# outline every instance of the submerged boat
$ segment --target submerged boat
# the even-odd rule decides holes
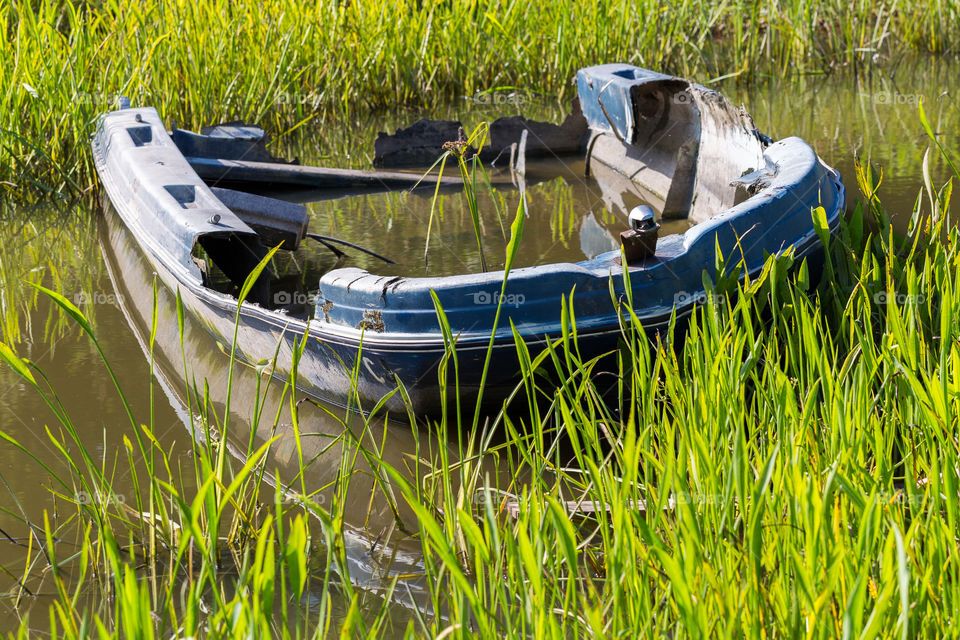
[[[99,241],[105,265],[118,305],[163,395],[182,422],[181,428],[201,442],[205,436],[199,420],[194,384],[202,384],[206,408],[220,416],[229,415],[230,428],[225,431],[228,452],[244,465],[251,441],[255,450],[267,444],[264,480],[280,490],[287,500],[298,500],[297,488],[308,487],[313,504],[328,505],[337,490],[343,455],[356,461],[349,479],[341,529],[341,542],[348,574],[340,577],[369,592],[383,593],[393,577],[401,579],[405,587],[394,592],[395,602],[429,611],[429,599],[423,595],[421,548],[418,539],[397,530],[397,517],[407,530],[416,530],[417,522],[409,506],[402,502],[391,506],[386,500],[370,498],[378,495],[377,471],[367,466],[355,440],[343,435],[348,428],[317,405],[305,403],[298,406],[297,435],[292,427],[289,398],[282,384],[264,385],[257,369],[237,365],[232,371],[207,330],[189,314],[178,323],[175,292],[154,287],[154,267],[144,257],[132,235],[109,207],[99,221]],[[453,459],[457,452],[428,433],[414,435],[408,426],[391,422],[378,434],[383,460],[415,482],[427,471],[404,462],[430,439],[432,452],[446,446]],[[501,472],[487,464],[483,472],[506,486],[510,478],[500,478]]]
[[[703,272],[714,270],[717,249],[753,275],[760,271],[769,255],[789,251],[815,262],[822,247],[812,213],[822,209],[821,223],[834,230],[845,204],[841,178],[799,137],[773,141],[758,132],[749,116],[712,90],[681,79],[617,63],[582,69],[577,76],[579,100],[588,131],[579,147],[591,173],[609,172],[640,194],[649,205],[632,212],[621,236],[622,250],[607,251],[584,261],[512,269],[504,283],[504,271],[436,277],[381,276],[358,268],[334,268],[320,277],[309,303],[273,288],[268,272],[260,277],[240,309],[235,344],[238,356],[252,364],[277,355],[276,376],[287,376],[293,359],[294,342],[308,337],[298,368],[298,388],[312,396],[342,405],[353,391],[363,402],[376,403],[388,395],[387,408],[434,414],[442,404],[437,369],[447,347],[433,297],[441,305],[457,350],[457,391],[465,402],[477,396],[492,336],[492,351],[482,397],[494,402],[514,391],[519,376],[513,330],[534,350],[562,334],[562,297],[575,315],[580,355],[586,358],[616,350],[621,333],[621,306],[631,299],[634,313],[648,333],[664,329],[673,314],[683,317],[704,297]],[[102,114],[93,143],[95,164],[107,197],[167,288],[179,292],[185,308],[223,345],[232,343],[239,304],[233,293],[273,245],[292,251],[308,236],[308,216],[299,205],[213,185],[240,186],[269,182],[317,185],[323,179],[335,188],[411,186],[410,175],[355,172],[283,165],[263,155],[261,131],[238,125],[215,128],[202,134],[167,130],[153,107],[124,108]],[[688,219],[693,224],[683,233],[658,237],[659,220]],[[406,401],[395,389],[404,386]]]

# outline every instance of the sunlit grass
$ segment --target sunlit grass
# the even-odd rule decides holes
[[[497,87],[517,87],[567,100],[573,96],[572,77],[579,67],[610,61],[628,62],[705,81],[731,75],[746,81],[758,74],[816,73],[871,65],[875,54],[893,59],[907,52],[953,53],[960,31],[960,5],[954,0],[904,3],[786,2],[681,2],[531,3],[510,0],[496,2],[384,1],[299,3],[290,1],[189,3],[177,2],[102,3],[0,0],[0,159],[0,181],[8,192],[35,196],[63,190],[82,191],[94,184],[88,144],[97,115],[111,108],[118,93],[129,96],[135,104],[156,106],[164,119],[194,129],[213,122],[241,118],[258,122],[277,134],[288,133],[314,117],[333,117],[407,105],[435,105]]]

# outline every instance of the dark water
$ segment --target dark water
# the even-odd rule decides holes
[[[154,298],[152,273],[123,228],[111,223],[95,203],[26,209],[8,202],[0,204],[0,329],[3,341],[44,369],[87,447],[112,465],[131,426],[92,343],[22,283],[39,282],[64,293],[89,316],[138,421],[153,424],[156,435],[175,460],[189,467],[187,380],[208,380],[212,398],[223,407],[226,357],[202,330],[188,322],[182,353],[176,334],[175,311],[169,291],[158,290],[159,325],[153,378],[145,345]],[[954,68],[926,61],[902,66],[892,75],[804,77],[741,88],[729,83],[718,86],[732,102],[744,104],[761,130],[773,137],[801,136],[841,173],[848,188],[848,207],[860,196],[854,173],[855,155],[883,168],[882,200],[900,229],[906,229],[923,188],[924,155],[930,145],[916,112],[921,99],[941,143],[948,149],[960,149],[960,85]],[[479,249],[463,196],[443,194],[431,222],[431,197],[394,193],[311,203],[312,230],[360,243],[401,263],[400,269],[409,274],[465,272],[479,269]],[[527,187],[528,211],[521,263],[528,264],[582,259],[605,245],[623,225],[624,208],[632,206],[583,177],[582,165],[554,163],[532,164]],[[369,479],[360,474],[351,489],[356,507],[348,515],[352,580],[375,597],[387,577],[398,571],[416,574],[415,546],[393,527],[392,518]],[[311,163],[368,168],[376,132],[408,124],[424,114],[407,112],[319,125],[277,145],[279,151]],[[19,541],[27,534],[24,519],[41,523],[43,510],[57,510],[49,477],[33,462],[4,442],[0,449],[0,529]],[[0,368],[0,429],[32,450],[59,472],[64,468],[44,429],[57,429],[55,418],[39,396],[4,366]],[[344,426],[321,411],[307,408],[301,420],[308,456],[320,456],[307,479],[318,487],[329,484],[340,466]],[[545,98],[523,97],[486,104],[464,101],[429,115],[461,118],[467,128],[498,116],[521,112],[530,117],[560,121],[565,108]],[[480,196],[483,248],[491,269],[497,267],[519,202],[519,189],[511,188]],[[27,583],[38,595],[13,608],[13,597],[0,598],[0,607],[6,611],[0,630],[11,629],[26,610],[41,625],[54,584],[37,570]],[[273,433],[272,423],[253,426],[251,400],[260,371],[240,369],[231,419],[262,441]],[[372,438],[397,467],[414,447],[414,435],[408,425],[390,424]],[[0,564],[16,575],[22,574],[25,550],[0,536]],[[290,417],[281,411],[278,433],[282,437],[274,463],[284,472],[296,464],[284,428]],[[307,271],[321,271],[333,265],[333,256],[316,246],[297,257]],[[933,185],[941,185],[950,175],[934,151],[925,163]],[[353,254],[349,264],[389,273],[378,261]],[[3,575],[0,593],[17,591],[15,580]],[[115,491],[130,492],[130,479],[118,476]],[[279,395],[271,389],[266,402],[280,406]],[[370,553],[371,539],[380,539],[380,553]],[[426,226],[431,225],[430,249],[426,251]],[[413,579],[409,599],[416,600],[417,586]],[[492,170],[492,179],[510,179]]]

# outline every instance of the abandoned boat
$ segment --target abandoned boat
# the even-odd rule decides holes
[[[717,249],[756,275],[769,255],[789,251],[815,262],[822,245],[811,213],[816,210],[832,231],[844,208],[844,189],[838,174],[822,162],[808,144],[795,136],[774,142],[758,132],[749,116],[712,90],[681,79],[622,64],[583,68],[576,77],[586,133],[578,146],[590,172],[613,172],[651,203],[632,212],[621,236],[622,247],[583,261],[512,269],[505,283],[503,271],[439,277],[380,276],[358,268],[336,268],[322,275],[309,305],[272,290],[269,273],[263,273],[240,310],[236,341],[237,356],[253,364],[277,354],[276,376],[287,377],[293,358],[294,340],[308,339],[298,367],[298,387],[319,399],[342,404],[355,393],[364,403],[376,403],[402,385],[408,400],[394,392],[385,403],[389,409],[433,413],[442,405],[437,370],[446,348],[433,297],[441,304],[457,347],[457,391],[465,402],[477,395],[492,333],[492,352],[483,397],[495,402],[515,390],[519,373],[511,324],[532,350],[562,333],[561,300],[565,295],[576,318],[579,352],[585,358],[616,350],[621,331],[621,305],[630,298],[636,315],[648,333],[664,328],[673,314],[683,317],[704,297],[703,273],[714,269]],[[281,164],[264,152],[262,131],[241,125],[216,127],[201,134],[166,129],[153,107],[123,108],[102,115],[92,144],[96,167],[107,197],[167,288],[180,293],[185,308],[225,346],[233,341],[238,299],[210,281],[214,267],[238,286],[273,245],[292,251],[309,235],[307,213],[298,205],[220,186],[242,187],[262,182],[350,187],[403,188],[414,186],[409,174],[389,176]],[[686,218],[695,223],[684,233],[659,237],[657,219]]]

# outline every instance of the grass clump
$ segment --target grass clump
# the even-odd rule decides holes
[[[504,87],[549,94],[565,101],[574,95],[570,80],[578,67],[618,60],[703,80],[732,75],[746,80],[758,74],[818,73],[912,52],[951,53],[960,34],[960,5],[955,1],[920,0],[909,3],[720,2],[716,1],[569,3],[553,0],[535,5],[517,0],[450,2],[434,0],[299,3],[286,0],[194,4],[148,0],[137,4],[0,0],[0,60],[0,181],[8,192],[32,197],[62,191],[84,191],[94,182],[87,144],[98,114],[114,107],[114,95],[129,95],[135,104],[155,106],[164,118],[193,129],[219,121],[242,118],[258,122],[279,135],[295,130],[311,119],[404,106],[427,106]]]
[[[869,201],[858,205],[828,244],[824,283],[812,290],[808,268],[788,255],[772,258],[757,279],[720,278],[706,304],[690,319],[682,350],[666,339],[651,350],[643,332],[630,325],[616,383],[620,402],[612,406],[602,396],[595,362],[576,357],[575,328],[543,353],[523,355],[523,392],[542,399],[527,414],[507,413],[459,438],[459,460],[437,457],[431,470],[443,483],[402,484],[402,496],[417,510],[433,607],[447,615],[427,622],[425,635],[530,637],[763,637],[940,637],[955,627],[960,571],[957,543],[960,487],[956,389],[960,351],[960,234],[950,220],[951,181],[939,190],[927,184],[925,214],[918,203],[911,236],[896,237],[876,196],[879,173],[859,164],[858,180]],[[505,482],[484,474],[484,461],[513,470]],[[536,370],[552,371],[553,385],[537,383]],[[453,439],[452,426],[441,420],[434,428]]]

